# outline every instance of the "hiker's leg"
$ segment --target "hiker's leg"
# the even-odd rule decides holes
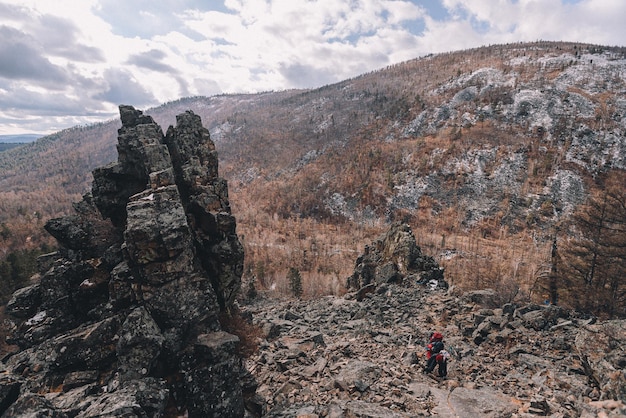
[[[440,378],[441,377],[446,377],[447,375],[447,362],[446,360],[442,360],[439,364],[438,370]]]
[[[434,370],[436,363],[436,356],[433,355],[432,357],[427,360],[427,362],[425,370],[428,372],[430,372]]]

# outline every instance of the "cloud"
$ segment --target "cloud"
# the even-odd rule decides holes
[[[295,88],[299,88],[318,85],[317,86],[328,84],[334,79],[334,73],[328,69],[321,70],[314,67],[295,63],[284,64],[279,67],[279,72],[286,80],[289,86],[293,86]]]
[[[5,114],[15,118],[22,118],[34,114],[42,116],[58,116],[75,115],[88,116],[100,114],[92,109],[99,106],[102,111],[103,107],[98,105],[99,102],[90,102],[89,97],[72,97],[60,92],[42,92],[23,89],[14,89],[10,94],[0,92],[0,106]]]
[[[0,3],[0,15],[6,20],[20,20],[26,15],[27,11],[23,6],[10,4]]]
[[[175,29],[178,25],[178,19],[170,13],[163,13],[171,10],[163,9],[169,2],[157,2],[149,0],[122,1],[118,0],[103,0],[98,2],[97,6],[94,10],[96,15],[108,22],[110,22],[113,33],[125,37],[130,37],[137,36],[148,39],[156,35],[165,34]]]
[[[40,132],[42,124],[52,132],[73,126],[106,120],[110,118],[111,112],[100,100],[94,100],[84,95],[67,94],[63,91],[53,91],[37,89],[33,90],[26,86],[17,84],[9,87],[6,82],[0,82],[0,125],[6,130],[3,132]]]
[[[192,0],[158,1],[148,0],[99,0],[94,7],[94,13],[105,21],[110,22],[113,33],[125,37],[138,37],[148,39],[175,31],[179,31],[185,26],[181,16],[185,10],[201,10],[224,9],[214,5],[219,2],[214,1]],[[189,31],[186,35],[193,35]]]
[[[188,28],[202,35],[206,42],[204,52],[197,52],[217,67],[227,66],[242,76],[232,77],[224,74],[218,82],[225,91],[252,91],[299,87],[313,87],[341,80],[390,64],[390,59],[399,45],[407,46],[410,40],[416,45],[414,37],[401,25],[423,20],[425,13],[424,9],[408,1],[390,1],[372,0],[350,1],[321,0],[313,2],[302,0],[281,1],[245,0],[228,0],[224,2],[228,11],[193,11],[186,16],[185,23]],[[246,69],[255,69],[253,75]],[[405,55],[407,59],[415,56]]]
[[[41,45],[48,55],[63,57],[74,61],[91,62],[103,62],[104,58],[102,51],[98,48],[80,44],[77,40],[79,33],[78,29],[73,22],[68,19],[60,17],[48,15],[44,15],[25,26],[25,29],[32,33],[35,38],[41,41]]]
[[[131,55],[127,62],[129,64],[135,65],[142,68],[154,71],[163,72],[174,74],[180,73],[176,69],[169,65],[164,63],[163,61],[166,57],[166,55],[162,50],[153,49],[149,51],[137,54]]]
[[[5,26],[0,26],[0,77],[18,80],[27,80],[53,88],[55,85],[67,82],[68,78],[66,71],[59,66],[52,64],[48,59],[43,56],[43,52],[34,38],[18,30]]]
[[[480,35],[494,43],[507,41],[561,40],[613,45],[626,43],[626,28],[623,24],[623,16],[626,16],[626,2],[619,0],[577,0],[572,1],[550,0],[499,0],[495,6],[493,0],[441,0],[453,19],[444,23],[464,22],[470,25],[463,28],[463,34]]]
[[[103,62],[103,56],[100,49],[80,44],[76,39],[80,34],[76,24],[68,18],[46,14],[34,13],[26,7],[0,3],[0,14],[8,25],[3,25],[27,34],[34,44],[48,55],[65,57],[72,60],[88,62]]]
[[[150,49],[152,50],[129,56],[127,63],[149,71],[153,71],[172,78],[176,81],[179,87],[179,96],[181,97],[190,96],[190,91],[189,84],[180,71],[171,65],[164,62],[168,57],[166,53],[157,49]],[[216,92],[220,92],[218,88]]]
[[[626,45],[626,28],[622,21],[626,13],[626,3],[622,0],[197,0],[174,0],[159,2],[148,0],[0,0],[0,99],[4,107],[0,109],[0,120],[31,111],[27,126],[31,129],[39,122],[38,132],[48,132],[63,121],[88,121],[97,114],[115,117],[118,103],[127,103],[142,107],[153,106],[185,96],[248,92],[314,87],[339,81],[395,63],[432,53],[476,47],[481,45],[543,39],[575,41],[614,45]],[[14,123],[0,125],[0,133],[15,133],[19,118]],[[64,112],[68,112],[68,118],[58,117]]]
[[[93,96],[94,99],[103,100],[113,104],[135,104],[138,106],[144,106],[153,103],[155,99],[151,92],[149,91],[138,82],[129,71],[122,69],[114,69],[110,68],[104,72],[104,76],[107,86],[106,90]]]

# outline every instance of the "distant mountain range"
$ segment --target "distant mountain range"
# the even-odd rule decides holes
[[[363,228],[375,229],[393,220],[409,221],[422,239],[419,245],[431,245],[438,250],[460,250],[464,244],[475,250],[471,236],[481,240],[532,237],[532,246],[548,243],[558,223],[569,216],[591,193],[602,188],[600,180],[606,173],[626,170],[626,48],[559,42],[537,42],[491,46],[423,57],[317,89],[185,98],[146,111],[163,127],[174,124],[176,115],[190,109],[200,115],[218,149],[221,175],[229,181],[230,200],[247,248],[247,260],[251,269],[261,263],[260,247],[269,252],[264,267],[279,272],[293,263],[304,267],[323,242],[331,253],[347,254],[338,266],[323,271],[340,277],[353,266],[350,257],[362,242]],[[116,159],[116,137],[119,120],[65,130],[0,154],[0,222],[22,226],[33,237],[36,224],[28,221],[29,214],[37,213],[42,219],[67,213],[91,183],[91,170]],[[302,246],[300,255],[279,256],[280,247]],[[336,252],[331,245],[333,233],[341,242]]]
[[[0,135],[0,143],[27,143],[32,142],[42,137],[44,135],[36,134],[17,134],[13,135]]]
[[[32,142],[42,137],[42,135],[36,134],[19,134],[17,135],[0,135],[0,152],[2,152],[14,148],[18,147],[26,143]]]

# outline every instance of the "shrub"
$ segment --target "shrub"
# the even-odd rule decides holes
[[[242,356],[248,358],[257,351],[262,332],[261,328],[257,325],[253,324],[249,319],[245,318],[241,311],[233,307],[230,312],[223,312],[220,317],[220,322],[224,331],[228,332],[237,336],[240,340],[237,349]]]
[[[258,292],[255,285],[255,280],[253,276],[252,278],[246,281],[242,285],[243,295],[242,293],[244,303],[249,303],[258,297]]]

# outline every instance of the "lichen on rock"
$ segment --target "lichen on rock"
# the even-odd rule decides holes
[[[222,331],[218,315],[231,307],[240,288],[243,260],[243,248],[235,232],[236,221],[230,210],[226,181],[219,177],[217,151],[199,117],[190,111],[177,116],[177,126],[168,128],[166,137],[153,119],[130,106],[121,105],[120,112],[122,126],[118,131],[118,162],[95,170],[92,191],[75,205],[76,214],[49,221],[45,228],[58,240],[59,250],[47,256],[42,268],[40,282],[15,294],[6,310],[13,318],[13,332],[9,339],[21,349],[6,360],[7,379],[0,383],[5,394],[0,412],[23,416],[45,409],[55,416],[87,416],[94,411],[112,416],[164,416],[167,406],[191,417],[210,416],[239,417],[245,415],[240,376],[245,375],[241,359],[236,352],[237,337]]]

